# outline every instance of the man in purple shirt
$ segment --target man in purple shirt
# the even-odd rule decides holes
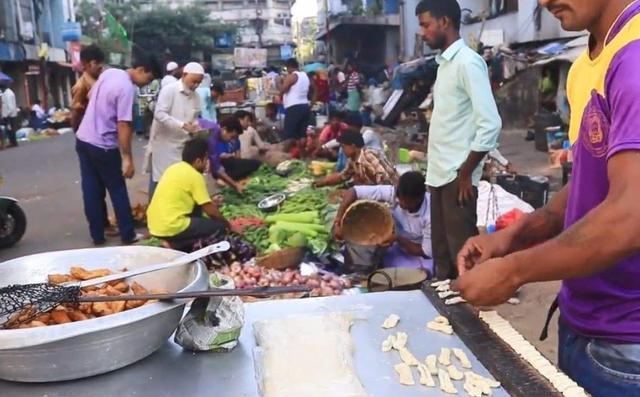
[[[554,196],[547,206],[502,231],[469,239],[458,255],[458,267],[461,277],[452,286],[470,303],[482,306],[498,304],[508,300],[522,284],[563,279],[561,290],[548,318],[559,305],[560,310],[558,362],[561,369],[594,397],[640,396],[640,213],[637,203],[640,196],[640,30],[640,0],[540,0],[561,22],[564,30],[590,32],[589,49],[575,61],[569,74],[567,92],[572,111],[570,131],[574,161],[572,179],[566,187]]]
[[[135,86],[143,87],[162,74],[160,65],[153,57],[139,58],[128,70],[110,69],[103,72],[93,87],[87,109],[77,132],[76,149],[80,163],[84,207],[89,226],[91,236],[95,245],[105,244],[105,215],[103,207],[107,189],[111,198],[117,220],[122,242],[128,245],[137,240],[125,179],[130,179],[135,175],[131,149],[133,103],[135,99]]]
[[[200,126],[211,131],[211,133],[207,140],[209,157],[209,167],[211,174],[214,179],[219,179],[241,194],[243,189],[242,186],[229,176],[222,165],[222,161],[218,147],[219,143],[223,142],[228,143],[237,140],[238,136],[244,132],[238,119],[234,117],[228,117],[219,124],[205,119],[199,119]]]

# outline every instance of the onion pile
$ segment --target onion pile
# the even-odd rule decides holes
[[[218,271],[223,274],[233,278],[236,289],[261,287],[294,286],[301,285],[305,285],[313,288],[309,295],[314,297],[340,295],[345,288],[351,288],[351,281],[331,274],[315,274],[308,276],[302,276],[298,270],[288,269],[283,271],[265,268],[259,266],[248,264],[241,264],[238,262],[234,262],[229,266],[223,266]]]

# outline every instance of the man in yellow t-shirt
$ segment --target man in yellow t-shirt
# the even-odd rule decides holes
[[[208,158],[208,147],[205,139],[192,139],[186,143],[182,153],[182,161],[170,166],[162,175],[147,212],[148,227],[151,235],[167,240],[172,247],[184,247],[195,240],[223,233],[229,228],[229,222],[219,213],[218,204],[213,202],[208,192],[203,174],[207,170]],[[201,217],[204,211],[208,218]]]

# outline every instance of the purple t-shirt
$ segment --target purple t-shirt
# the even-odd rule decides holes
[[[640,151],[640,0],[625,11],[611,31],[607,46],[597,61],[591,61],[585,54],[574,63],[568,84],[568,93],[572,108],[572,129],[578,133],[572,148],[574,161],[568,204],[565,219],[565,228],[572,226],[604,201],[609,191],[609,183],[607,169],[608,159],[621,152],[629,150]],[[640,343],[640,252],[632,255],[604,271],[592,276],[564,281],[559,297],[559,301],[563,319],[577,332],[588,337],[626,343]],[[640,208],[629,208],[629,211],[638,211]],[[606,240],[599,243],[606,245]]]
[[[221,160],[220,161],[218,146],[222,142],[221,137],[221,130],[219,126],[216,122],[209,120],[200,118],[198,121],[201,128],[207,129],[211,131],[211,132],[207,140],[208,146],[208,153],[210,164],[210,171],[213,177],[216,178],[216,173],[222,169]]]
[[[113,149],[118,147],[117,126],[117,121],[124,121],[131,122],[135,93],[134,85],[128,73],[123,70],[112,68],[104,71],[92,88],[89,102],[84,116],[77,132],[77,138],[82,141],[104,149]]]

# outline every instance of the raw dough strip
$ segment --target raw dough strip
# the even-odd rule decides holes
[[[443,284],[437,287],[436,286],[436,291],[439,292],[445,292],[450,290],[450,284],[446,283],[448,284]]]
[[[399,363],[394,366],[395,371],[399,374],[399,380],[400,384],[410,386],[415,385],[415,383],[411,369],[407,364],[403,363]]]
[[[458,393],[453,384],[447,372],[442,369],[438,369],[438,378],[440,386],[440,389],[444,392],[450,394],[456,394]]]
[[[449,365],[448,367],[447,365],[447,370],[449,377],[453,380],[461,380],[464,378],[464,374],[453,365]]]
[[[419,380],[420,384],[424,385],[428,387],[435,387],[435,383],[427,366],[421,363],[418,365],[418,369],[420,376]]]
[[[433,321],[437,323],[448,325],[450,325],[450,323],[448,319],[446,317],[442,316],[437,316]]]
[[[453,333],[453,329],[451,325],[440,323],[433,321],[429,321],[431,322],[428,322],[426,327],[431,330],[443,333],[448,335],[452,335]]]
[[[397,332],[396,337],[395,335],[395,340],[392,345],[393,348],[399,351],[400,350],[405,347],[408,340],[408,336],[406,333],[402,332]]]
[[[479,316],[489,327],[492,331],[506,343],[520,356],[542,375],[550,381],[552,385],[566,397],[587,397],[588,395],[578,384],[574,382],[554,366],[529,342],[520,335],[510,324],[495,311],[480,311]]]
[[[450,359],[451,353],[451,349],[447,348],[441,348],[440,354],[438,358],[438,363],[444,366],[448,366],[451,364]]]
[[[405,347],[403,347],[403,348],[399,350],[400,357],[403,362],[409,366],[418,366],[420,363],[414,355]]]
[[[457,297],[450,298],[445,300],[445,305],[453,305],[461,303],[466,303],[467,301],[463,298],[459,296],[455,296]]]
[[[399,315],[394,314],[390,314],[384,321],[382,325],[382,328],[386,329],[390,329],[396,327],[400,319]]]
[[[382,342],[381,351],[384,352],[388,352],[392,350],[393,346],[396,341],[396,336],[394,335],[389,335],[386,340]]]
[[[434,282],[430,284],[431,287],[436,288],[442,285],[449,284],[450,284],[451,280],[449,279],[445,279],[445,280]]]
[[[467,369],[471,369],[472,367],[471,363],[467,356],[463,350],[458,348],[453,348],[452,351],[454,355],[458,360],[463,368]]]
[[[436,376],[438,375],[437,361],[437,357],[435,354],[431,354],[426,357],[425,361],[425,365],[431,375]]]
[[[444,299],[453,296],[458,296],[460,293],[457,291],[447,290],[449,291],[439,292],[438,291],[438,296],[440,299]]]

